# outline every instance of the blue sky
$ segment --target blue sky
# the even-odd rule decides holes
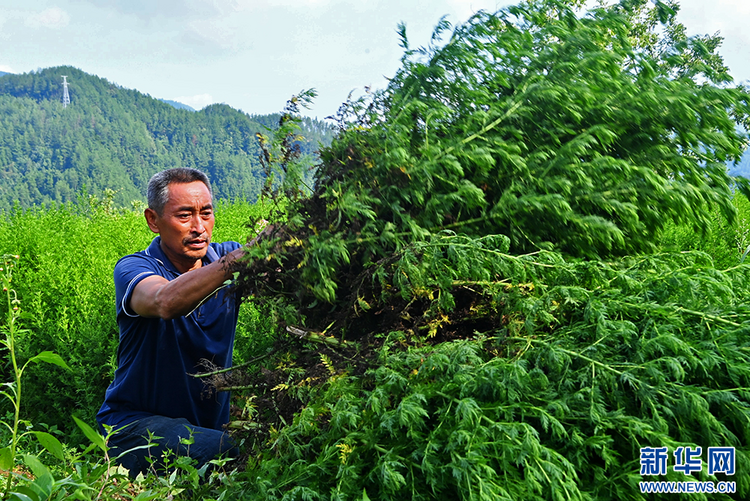
[[[308,115],[321,118],[334,113],[350,92],[361,93],[364,87],[384,88],[387,77],[396,72],[402,52],[396,32],[398,22],[405,22],[412,47],[427,44],[433,28],[444,14],[453,24],[463,21],[478,9],[494,10],[516,2],[505,0],[61,0],[0,0],[0,71],[19,73],[52,66],[71,65],[125,87],[136,89],[154,97],[177,100],[198,108],[220,101],[250,114],[279,112],[288,98],[304,89],[314,88],[320,93]],[[737,82],[750,82],[750,31],[744,27],[750,20],[750,0],[682,0],[680,18],[690,34],[720,32],[726,39],[721,51]]]

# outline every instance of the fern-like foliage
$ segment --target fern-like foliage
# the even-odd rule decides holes
[[[559,254],[543,253],[535,256],[499,258],[510,272],[508,280],[485,288],[497,316],[510,318],[504,327],[477,334],[475,339],[402,349],[409,336],[402,332],[391,332],[379,353],[379,360],[363,377],[343,376],[331,379],[296,417],[295,422],[274,436],[272,452],[252,471],[259,499],[286,499],[300,488],[330,499],[360,499],[364,491],[369,499],[646,499],[640,492],[640,447],[725,446],[737,447],[737,471],[749,467],[750,413],[750,321],[748,265],[722,272],[714,269],[706,255],[699,253],[667,254],[605,262],[563,260]],[[695,478],[669,470],[667,480],[709,480],[706,463]],[[736,481],[741,497],[750,492],[746,474],[727,479]]]
[[[629,2],[580,14],[573,1],[535,0],[491,14],[481,11],[446,37],[446,22],[439,24],[434,45],[417,50],[407,48],[399,71],[369,105],[361,101],[341,111],[342,129],[331,147],[322,149],[313,195],[290,207],[290,229],[302,243],[289,252],[260,247],[256,258],[270,253],[297,266],[290,289],[305,289],[313,299],[336,303],[351,293],[347,290],[336,296],[343,279],[356,276],[366,267],[447,230],[474,238],[486,235],[506,235],[512,254],[555,249],[574,256],[603,257],[654,250],[661,231],[671,221],[692,226],[698,233],[710,223],[717,209],[731,222],[735,214],[725,161],[738,158],[748,142],[737,126],[747,124],[750,102],[747,90],[726,84],[731,80],[716,53],[717,40],[688,39],[668,6],[649,11],[643,2]],[[670,13],[660,36],[657,18]],[[247,289],[257,291],[263,285],[252,282]]]
[[[745,264],[719,272],[705,252],[658,252],[659,236],[672,223],[700,232],[719,214],[730,222],[736,213],[724,162],[739,156],[747,141],[737,128],[748,121],[750,93],[734,86],[716,51],[718,37],[688,38],[676,19],[676,3],[629,0],[583,13],[577,0],[530,0],[493,14],[481,12],[453,30],[442,20],[429,47],[412,50],[402,29],[403,65],[384,92],[342,108],[339,138],[322,151],[313,194],[290,201],[286,224],[249,251],[249,262],[238,272],[238,289],[268,301],[295,332],[338,337],[324,357],[314,356],[320,386],[310,389],[291,426],[270,430],[269,450],[258,454],[248,488],[257,499],[645,499],[638,489],[640,447],[736,446],[738,472],[747,467],[750,426],[749,269]],[[735,476],[740,497],[750,495],[748,476]],[[668,480],[687,479],[670,470]],[[709,480],[705,466],[696,478]]]

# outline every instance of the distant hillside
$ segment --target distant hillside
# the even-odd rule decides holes
[[[73,201],[82,191],[97,195],[107,188],[117,191],[115,202],[127,206],[132,200],[143,200],[146,184],[151,175],[165,168],[180,166],[196,167],[206,172],[212,181],[216,197],[231,199],[240,197],[255,200],[263,183],[256,132],[266,132],[265,126],[275,124],[279,116],[251,116],[225,105],[212,105],[196,112],[180,109],[134,90],[126,89],[73,67],[57,67],[19,75],[9,74],[0,79],[0,209],[6,209],[16,204],[26,207],[36,204]],[[332,128],[325,123],[304,119],[306,143],[302,145],[305,152],[313,152],[320,142],[329,143],[332,137]],[[62,107],[62,75],[67,75],[71,103],[66,109]]]
[[[1,76],[6,75],[10,73],[0,71],[0,77],[3,77]]]
[[[184,109],[190,111],[196,111],[195,109],[186,104],[171,100],[164,99],[160,99],[161,101],[166,103],[172,106],[177,109]]]

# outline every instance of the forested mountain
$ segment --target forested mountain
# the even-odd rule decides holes
[[[127,89],[72,67],[62,66],[19,75],[7,74],[0,81],[0,209],[7,209],[16,204],[26,207],[36,204],[74,200],[84,191],[96,195],[106,189],[116,190],[115,203],[123,205],[144,198],[145,187],[151,175],[162,169],[180,166],[196,167],[206,172],[212,181],[216,198],[234,199],[239,197],[255,200],[263,183],[256,132],[265,133],[278,122],[278,115],[251,116],[223,104],[211,105],[197,112],[180,109],[135,90]],[[331,126],[317,120],[305,119],[302,124],[306,141],[302,146],[305,153],[312,153],[320,143],[329,143],[333,134]],[[62,75],[67,75],[71,103],[64,109],[62,105]]]

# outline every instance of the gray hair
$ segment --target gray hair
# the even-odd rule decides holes
[[[180,167],[162,171],[152,176],[148,184],[147,193],[147,197],[148,207],[153,210],[160,216],[163,214],[163,210],[169,199],[169,185],[173,183],[189,183],[199,181],[204,183],[212,196],[210,183],[207,176],[201,171],[191,168]]]

